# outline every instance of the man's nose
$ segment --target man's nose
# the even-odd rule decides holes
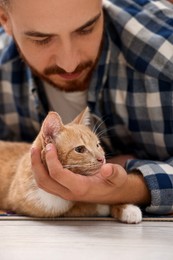
[[[56,65],[61,68],[67,73],[71,73],[75,71],[80,62],[79,51],[78,51],[76,46],[73,45],[71,41],[64,41],[61,45],[59,49],[57,50],[56,61]]]

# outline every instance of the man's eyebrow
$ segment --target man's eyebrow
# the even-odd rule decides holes
[[[55,36],[55,34],[45,33],[43,33],[35,31],[28,31],[24,32],[24,35],[32,37],[40,38],[38,37],[42,38],[45,38],[51,36]]]
[[[39,31],[34,31],[30,30],[32,31],[25,31],[24,34],[25,35],[30,37],[43,38],[56,36],[56,34],[47,33],[37,32]],[[73,31],[76,32],[77,32],[82,30],[86,28],[87,27],[91,26],[93,24],[100,18],[101,14],[101,12],[94,17],[78,28]]]
[[[93,24],[100,18],[101,14],[101,12],[94,17],[88,21],[83,25],[76,29],[75,31],[80,31],[86,28],[87,27],[91,26]]]

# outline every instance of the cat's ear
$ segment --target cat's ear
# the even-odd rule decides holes
[[[63,128],[64,125],[63,124],[61,118],[58,113],[54,112],[49,112],[45,119],[44,120],[41,129],[41,137],[43,138],[43,142],[46,146],[46,144],[54,141],[54,139],[60,132]]]
[[[88,126],[91,124],[89,109],[90,108],[86,107],[72,122],[72,123],[81,124]]]

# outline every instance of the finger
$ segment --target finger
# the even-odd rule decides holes
[[[104,179],[104,181],[110,184],[115,185],[116,185],[117,188],[122,186],[127,179],[127,173],[123,167],[117,164],[112,164],[106,163],[108,164],[103,165],[101,169],[101,175]]]
[[[64,168],[58,159],[58,157],[56,149],[54,145],[53,144],[49,144],[46,146],[45,153],[46,162],[50,176],[55,180],[60,183],[64,186],[69,186],[65,184],[71,183],[70,182],[69,179],[73,174],[73,178],[75,178],[75,174],[73,173],[69,170]]]
[[[57,182],[70,191],[71,191],[71,195],[75,198],[83,195],[88,186],[86,185],[87,183],[87,177],[79,174],[76,174],[67,169],[64,169],[58,158],[57,152],[55,147],[53,144],[49,144],[46,146],[45,153],[46,151],[45,155],[46,161],[50,176]]]
[[[41,157],[41,150],[37,148],[33,147],[32,146],[31,153],[31,162],[32,170],[36,178],[40,176],[40,180],[41,178],[42,177],[47,178],[48,176],[48,174],[42,162]],[[38,174],[35,174],[36,173]]]
[[[43,164],[41,158],[41,153],[40,149],[33,147],[31,151],[31,162],[33,174],[39,188],[40,188],[49,193],[53,194],[57,196],[64,197],[68,197],[69,195],[67,189],[63,187],[49,176],[49,174],[47,170]]]

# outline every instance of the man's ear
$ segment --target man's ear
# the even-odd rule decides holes
[[[0,24],[4,29],[7,34],[12,35],[12,30],[11,21],[9,16],[7,10],[6,10],[2,7],[0,5]]]

